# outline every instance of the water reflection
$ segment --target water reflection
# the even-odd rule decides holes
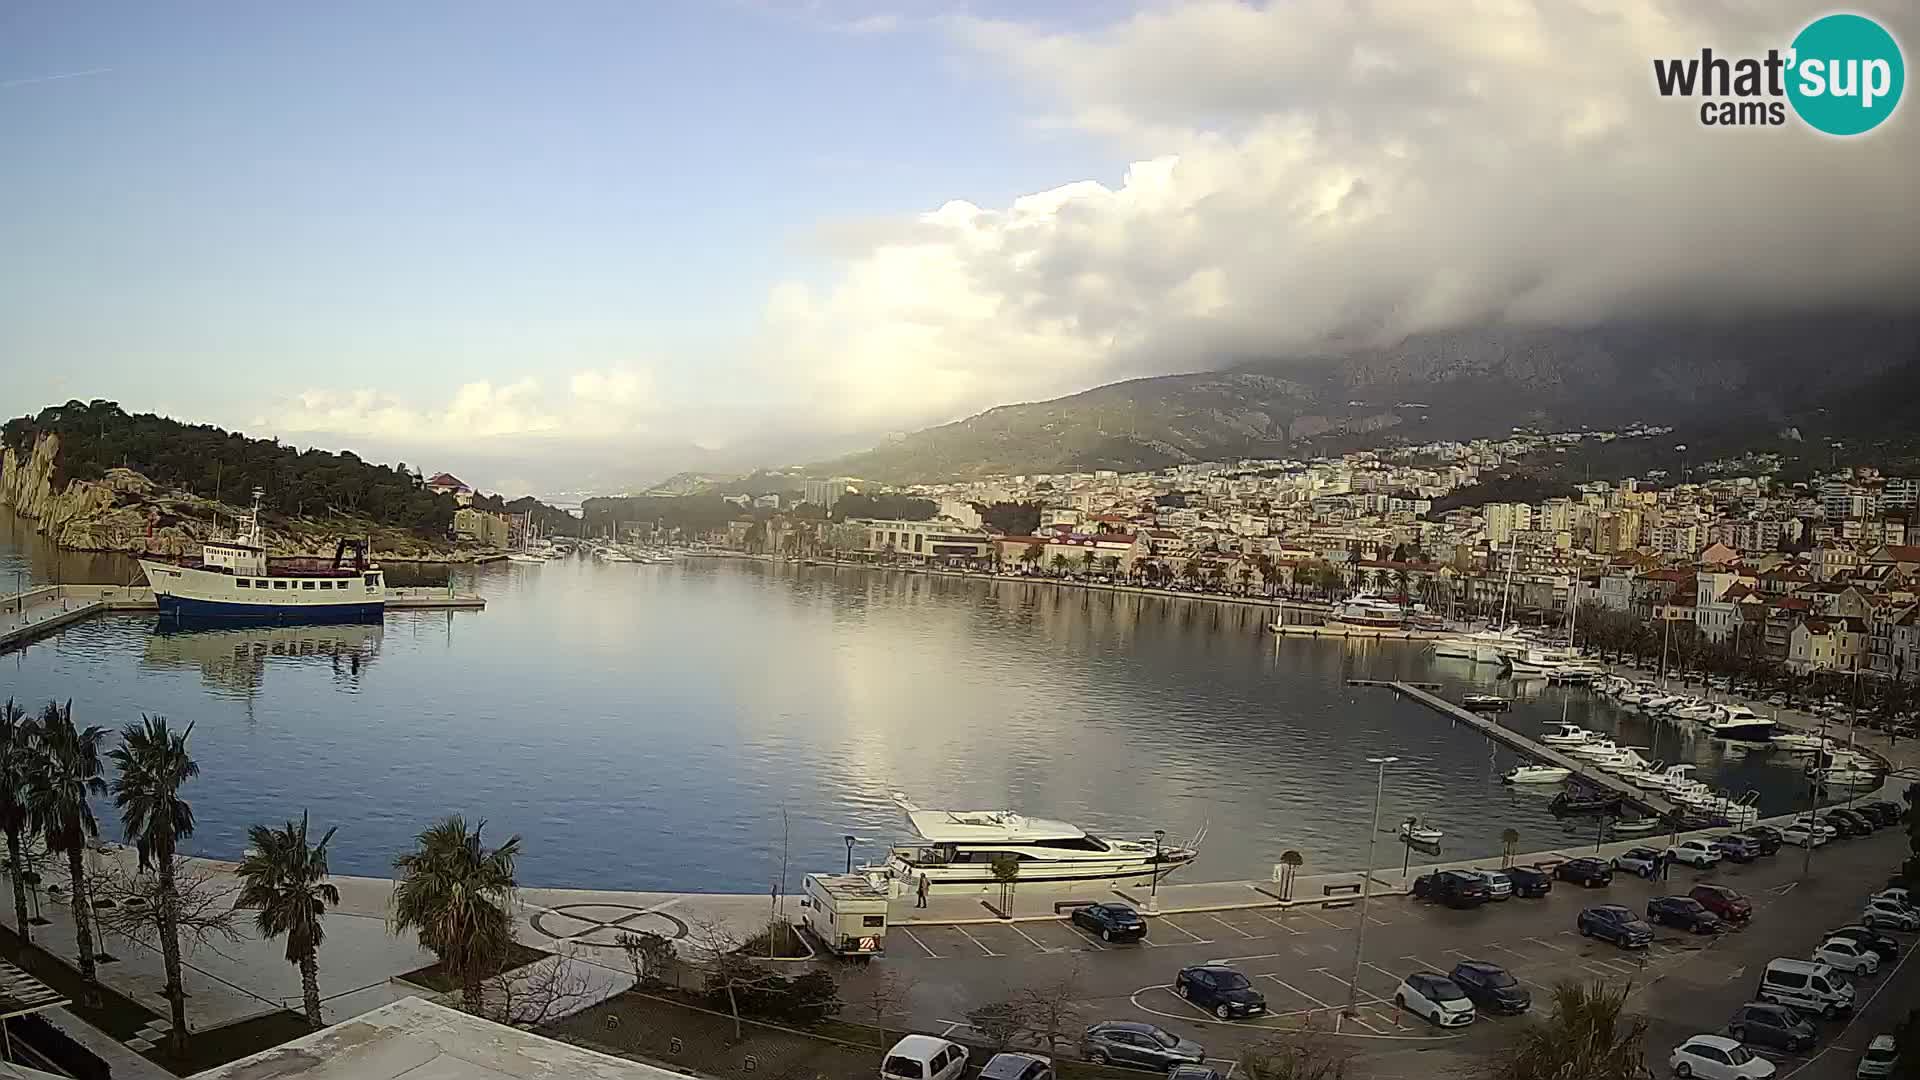
[[[269,667],[279,665],[310,667],[329,671],[337,688],[354,693],[361,688],[364,670],[378,657],[385,628],[382,622],[325,624],[321,625],[234,627],[164,618],[155,619],[140,664],[147,670],[197,668],[208,690],[251,698],[262,689]]]

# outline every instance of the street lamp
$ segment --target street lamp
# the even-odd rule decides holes
[[[852,869],[852,861],[854,848],[858,838],[852,834],[847,834],[842,837],[846,847],[846,872],[850,874]]]
[[[1366,922],[1370,896],[1371,872],[1373,868],[1375,844],[1378,835],[1386,765],[1399,761],[1397,755],[1365,759],[1366,763],[1378,766],[1372,829],[1369,834],[1368,853],[1363,873],[1359,920],[1356,934],[1352,978],[1349,984],[1349,995],[1345,1015],[1356,1016],[1358,1001],[1358,982],[1361,972]]]
[[[1157,882],[1160,875],[1159,867],[1162,859],[1162,853],[1164,841],[1166,834],[1164,829],[1157,829],[1153,831],[1154,843],[1154,853],[1153,866],[1150,882],[1150,895],[1147,907],[1148,913],[1156,915],[1158,911],[1157,900]]]

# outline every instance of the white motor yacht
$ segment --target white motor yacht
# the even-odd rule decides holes
[[[1767,741],[1771,739],[1776,726],[1774,721],[1761,716],[1742,704],[1720,706],[1720,715],[1708,723],[1709,730],[1714,737],[1742,740]]]
[[[1619,747],[1609,738],[1603,737],[1577,746],[1571,747],[1568,752],[1574,756],[1589,759],[1600,759],[1611,756],[1619,751]]]
[[[1712,719],[1720,710],[1719,706],[1696,697],[1687,697],[1667,706],[1665,712],[1670,716],[1677,719],[1703,723]]]
[[[1167,875],[1195,860],[1200,837],[1185,845],[1169,846],[1150,837],[1143,839],[1112,839],[1095,836],[1070,823],[1027,817],[1011,811],[958,811],[921,809],[899,791],[892,795],[924,844],[892,848],[887,865],[892,873],[912,884],[924,876],[933,888],[982,889],[995,885],[991,864],[996,857],[1011,854],[1019,860],[1021,882],[1106,882],[1143,884]]]
[[[1840,766],[1820,769],[1815,778],[1822,785],[1832,787],[1865,788],[1877,786],[1882,778],[1881,774],[1876,770],[1851,766]]]
[[[1603,771],[1615,774],[1620,774],[1645,768],[1651,763],[1639,754],[1638,750],[1648,748],[1621,748],[1616,754],[1603,758],[1596,762],[1596,766]]]
[[[1836,744],[1829,738],[1824,738],[1818,734],[1787,729],[1783,732],[1778,732],[1770,736],[1769,741],[1773,746],[1797,753],[1813,753],[1823,749],[1832,750]]]
[[[1572,776],[1572,771],[1563,767],[1544,765],[1522,765],[1516,767],[1503,776],[1503,782],[1511,784],[1548,784],[1561,782]]]
[[[1411,843],[1427,845],[1437,844],[1443,837],[1443,832],[1440,828],[1420,824],[1418,819],[1411,818],[1400,824],[1397,831],[1401,839]]]
[[[1700,784],[1693,776],[1696,766],[1686,763],[1679,763],[1668,767],[1662,775],[1661,787],[1670,793],[1678,791],[1688,786]]]
[[[1540,737],[1540,741],[1548,745],[1563,746],[1579,746],[1600,738],[1599,734],[1570,723],[1561,723],[1554,726]]]

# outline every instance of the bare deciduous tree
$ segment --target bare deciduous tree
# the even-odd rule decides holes
[[[1345,1080],[1349,1061],[1348,1056],[1334,1051],[1312,1031],[1303,1033],[1276,1036],[1247,1047],[1240,1053],[1236,1075],[1252,1080]]]
[[[160,937],[160,880],[157,874],[129,873],[119,861],[108,859],[101,871],[87,875],[87,888],[95,906],[95,921],[103,932],[115,934],[158,950]],[[181,938],[219,950],[216,943],[237,943],[240,938],[237,927],[238,914],[233,906],[239,887],[229,879],[215,877],[210,870],[187,856],[173,857],[174,905]]]
[[[616,936],[615,942],[623,951],[634,974],[637,986],[678,985],[679,957],[670,939],[662,935],[647,931],[634,932],[624,931]]]
[[[780,983],[781,976],[764,968],[742,953],[742,939],[725,925],[709,920],[697,920],[690,926],[690,936],[706,974],[709,988],[725,995],[734,1025],[734,1036],[736,1043],[744,1037],[739,1004],[740,994],[772,988]]]
[[[905,1014],[906,1002],[917,982],[914,978],[895,968],[887,968],[880,971],[854,991],[843,995],[862,1017],[870,1019],[879,1036],[880,1049],[883,1053],[889,1046],[887,1035],[889,1017]]]
[[[530,1029],[562,1019],[611,995],[614,989],[611,977],[577,958],[556,954],[516,970],[495,975],[483,981],[481,1015],[498,1023]]]
[[[1070,1044],[1077,1038],[1080,1003],[1085,996],[1085,990],[1077,962],[1073,962],[1057,977],[1044,983],[1022,989],[1015,997],[1023,1022],[1023,1029],[1036,1039],[1045,1043],[1051,1056],[1058,1057],[1063,1044]]]

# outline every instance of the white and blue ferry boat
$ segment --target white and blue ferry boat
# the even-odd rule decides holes
[[[384,611],[386,592],[383,572],[369,560],[364,540],[341,540],[330,565],[303,569],[270,566],[259,522],[260,493],[256,491],[253,508],[243,528],[232,538],[205,541],[200,561],[174,562],[152,559],[139,560],[161,613],[194,619],[267,621],[354,621],[380,618]]]

